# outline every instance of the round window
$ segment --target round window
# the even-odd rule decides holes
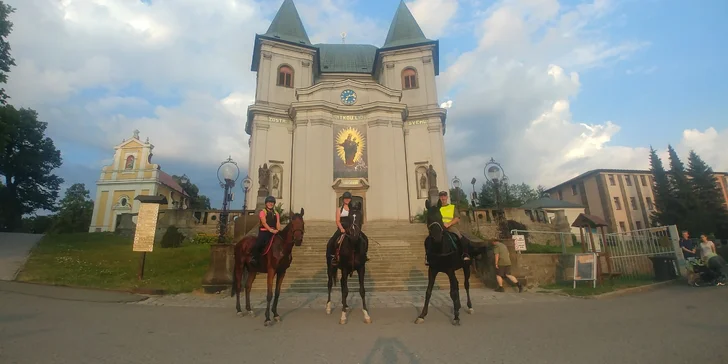
[[[122,198],[120,202],[121,207],[122,206],[126,206],[127,204],[127,200],[126,198]]]
[[[217,217],[218,216],[215,215],[211,216],[211,220],[214,221],[218,220],[217,219]]]

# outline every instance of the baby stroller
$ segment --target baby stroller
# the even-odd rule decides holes
[[[708,258],[707,263],[703,263],[702,259],[690,259],[687,261],[688,265],[692,268],[693,272],[697,274],[699,279],[692,284],[695,286],[715,286],[717,285],[722,286],[726,284],[727,275],[726,270],[726,261],[720,256],[714,255]]]

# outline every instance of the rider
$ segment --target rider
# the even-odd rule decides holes
[[[347,228],[349,228],[352,222],[352,219],[350,215],[350,207],[352,199],[351,193],[347,191],[342,194],[342,206],[336,210],[336,224],[338,229],[330,239],[327,245],[327,255],[332,256],[332,265],[338,265],[337,257],[335,253],[336,245],[341,235],[345,233]],[[368,237],[360,230],[360,247],[366,260],[368,261],[367,251],[368,253]]]
[[[276,200],[272,195],[265,198],[265,208],[261,210],[259,214],[260,224],[260,228],[254,247],[253,245],[252,254],[251,265],[255,266],[260,257],[261,252],[265,246],[271,239],[276,234],[280,231],[281,227],[279,214],[274,209]]]
[[[471,260],[468,252],[468,248],[471,243],[468,238],[463,235],[456,226],[460,222],[459,213],[459,209],[453,204],[448,204],[448,193],[445,191],[439,191],[439,198],[441,203],[440,212],[442,216],[444,227],[447,231],[456,235],[457,236],[463,250],[463,260],[467,261]],[[425,264],[429,265],[426,254],[425,260]]]

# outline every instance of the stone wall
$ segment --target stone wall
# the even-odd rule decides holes
[[[162,238],[169,226],[176,226],[180,232],[188,238],[191,238],[198,234],[214,235],[218,235],[218,229],[219,219],[221,211],[217,210],[170,210],[160,210],[159,218],[155,235],[155,242],[159,242]],[[227,225],[227,235],[231,237],[241,235],[235,233],[235,227],[251,230],[257,223],[257,219],[252,215],[254,211],[248,211],[247,219],[243,215],[243,211],[239,210],[230,210],[228,217],[229,221]],[[120,217],[120,223],[116,230],[117,234],[133,237],[135,233],[136,224],[135,222],[137,214],[122,214]],[[246,224],[236,223],[241,218]]]

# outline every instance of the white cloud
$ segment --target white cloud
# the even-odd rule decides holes
[[[406,4],[422,29],[426,37],[430,39],[437,39],[443,35],[448,29],[450,22],[456,14],[458,9],[458,0],[415,0]]]
[[[726,145],[728,145],[728,128],[718,131],[712,127],[708,127],[704,132],[696,129],[688,129],[683,132],[682,140],[676,147],[676,151],[678,152],[681,159],[687,166],[688,151],[693,150],[716,171],[724,172],[728,171],[728,153],[725,152]],[[667,160],[663,158],[663,163]]]

